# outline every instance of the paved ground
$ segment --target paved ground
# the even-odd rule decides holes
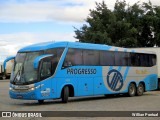
[[[107,97],[101,96],[93,97],[73,98],[71,98],[67,104],[62,104],[60,100],[56,100],[44,101],[46,102],[42,105],[38,105],[37,101],[16,100],[10,99],[8,94],[9,86],[9,80],[0,80],[0,111],[160,111],[160,91],[157,91],[147,92],[142,96],[129,97],[123,96],[117,96]],[[107,118],[101,117],[100,118],[94,117],[75,117],[67,118],[61,117],[57,117],[53,119],[65,119],[69,120],[74,119],[72,120],[77,119],[82,120],[80,119],[91,120],[98,120],[105,119]],[[107,119],[119,119],[126,120],[129,118],[117,118],[119,117],[111,118],[111,117]],[[147,119],[149,120],[153,117],[148,118],[140,117],[140,119]],[[36,118],[25,118],[30,120],[34,120]],[[133,117],[129,119],[135,119],[135,117]],[[160,117],[158,118],[152,118],[155,119],[160,119]],[[46,118],[49,119],[49,120],[54,118]]]

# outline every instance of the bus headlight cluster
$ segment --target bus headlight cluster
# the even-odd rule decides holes
[[[37,86],[33,86],[29,88],[29,87],[26,89],[19,88],[15,88],[15,86],[13,85],[10,86],[9,90],[14,91],[24,92],[27,91],[34,91],[34,90],[39,88],[45,85],[43,84],[41,84]]]
[[[12,86],[11,88],[10,86],[9,90],[13,90]]]
[[[29,90],[31,91],[35,90],[35,87],[33,87]]]
[[[29,90],[32,91],[39,88],[43,86],[45,84],[40,84],[42,85],[39,85],[35,87],[30,88]]]

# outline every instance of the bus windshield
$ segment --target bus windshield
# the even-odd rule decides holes
[[[34,69],[33,64],[34,59],[40,55],[44,53],[41,51],[37,52],[33,52],[23,53],[18,53],[15,59],[15,63],[13,69],[13,71],[11,77],[11,82],[17,84],[24,84],[31,83],[37,80],[37,70]]]

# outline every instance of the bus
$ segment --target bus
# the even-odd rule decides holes
[[[69,98],[69,97],[90,96],[102,95],[115,94],[127,93],[131,97],[136,95],[141,96],[144,92],[153,90],[157,89],[157,75],[156,54],[152,52],[142,52],[138,50],[133,50],[111,46],[98,44],[94,44],[75,42],[46,42],[28,46],[23,48],[18,51],[14,61],[13,72],[12,70],[10,81],[10,87],[9,94],[12,99],[34,100],[38,100],[39,104],[44,103],[44,100],[55,99],[62,99],[62,103],[67,103]]]

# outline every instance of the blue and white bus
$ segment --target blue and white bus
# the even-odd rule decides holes
[[[149,52],[141,52],[137,50],[133,50],[122,48],[105,45],[94,44],[74,42],[49,42],[45,43],[37,44],[28,46],[19,50],[15,58],[15,62],[13,68],[10,80],[10,89],[9,93],[11,98],[15,99],[34,100],[38,100],[39,103],[43,103],[44,100],[61,98],[63,103],[67,103],[69,97],[88,96],[104,95],[113,94],[128,93],[129,96],[134,96],[136,95],[141,96],[144,92],[157,89],[157,82],[158,80],[157,75],[156,54]]]

